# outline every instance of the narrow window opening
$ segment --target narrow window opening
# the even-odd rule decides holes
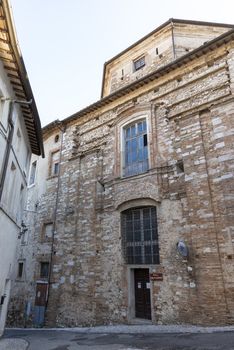
[[[59,163],[54,163],[54,168],[53,173],[54,175],[58,175],[59,169]]]
[[[27,229],[25,230],[24,230],[21,236],[21,245],[26,245],[28,240],[28,229]]]
[[[184,165],[183,160],[178,160],[176,165],[177,171],[177,173],[184,173]]]
[[[23,262],[19,262],[18,265],[18,278],[22,278],[23,274],[24,263]]]
[[[26,175],[28,171],[28,167],[30,162],[31,154],[30,150],[27,148],[27,156],[25,161],[24,174],[25,178],[26,176]]]
[[[54,141],[56,144],[59,140],[59,135],[58,133],[55,137]]]
[[[44,223],[42,229],[42,240],[51,240],[53,236],[53,222],[47,222],[49,223]]]
[[[48,278],[49,274],[49,262],[41,262],[40,265],[40,278]]]
[[[17,133],[16,131],[17,138],[16,147],[16,151],[19,152],[20,150],[21,142],[22,136],[21,138],[21,133],[19,128],[17,128]]]
[[[16,167],[13,161],[11,164],[11,169],[12,171],[16,170]]]
[[[59,158],[60,154],[59,151],[58,151],[51,153],[51,168],[50,175],[53,176],[57,176],[59,173]]]
[[[156,55],[158,55],[159,51],[158,52],[158,48],[156,48]]]
[[[31,169],[29,181],[29,185],[31,185],[35,183],[36,172],[37,162],[38,161],[34,161],[31,166]]]

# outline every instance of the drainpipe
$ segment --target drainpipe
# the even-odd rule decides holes
[[[172,42],[173,56],[175,60],[176,58],[175,43],[174,34],[174,24],[172,20],[171,23],[172,28],[171,26],[172,30]]]
[[[5,182],[6,176],[9,160],[10,154],[10,150],[12,145],[12,141],[14,132],[14,124],[12,119],[13,109],[13,101],[10,101],[9,104],[8,117],[8,121],[9,131],[6,143],[5,153],[4,156],[2,170],[0,178],[0,204],[1,202],[2,196]]]
[[[6,176],[9,160],[11,147],[12,147],[12,143],[14,131],[14,124],[12,119],[13,109],[14,103],[22,104],[26,104],[28,105],[32,103],[32,100],[28,101],[22,100],[16,100],[9,98],[3,98],[0,100],[5,101],[9,101],[8,118],[8,123],[10,131],[9,132],[7,139],[7,143],[4,156],[3,163],[2,171],[0,177],[0,204],[1,202],[2,196],[5,182]]]
[[[52,267],[54,251],[54,238],[56,231],[56,226],[57,214],[59,197],[59,193],[61,180],[60,176],[61,172],[61,165],[62,153],[63,137],[65,130],[65,128],[60,121],[57,121],[56,123],[61,133],[60,149],[59,160],[59,167],[58,174],[57,187],[55,205],[53,216],[53,222],[52,237],[51,248],[49,264],[48,286],[47,298],[46,302],[45,313],[48,307],[51,283],[52,271]]]

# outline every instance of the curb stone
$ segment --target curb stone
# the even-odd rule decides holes
[[[27,349],[29,344],[28,343],[26,340],[17,338],[11,338],[9,339],[0,339],[0,350],[25,350]]]
[[[234,332],[234,326],[223,326],[207,327],[188,325],[109,325],[107,326],[85,327],[79,327],[69,328],[65,327],[57,328],[28,328],[23,330],[25,331],[29,330],[34,331],[56,331],[60,332],[61,331],[65,331],[79,333],[123,333],[130,334],[153,333],[206,333],[229,332]],[[22,330],[22,328],[8,328],[8,330]]]

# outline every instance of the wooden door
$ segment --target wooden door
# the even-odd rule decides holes
[[[44,306],[46,305],[47,295],[47,283],[37,283],[36,289],[35,306]]]
[[[149,269],[136,269],[134,270],[135,290],[135,314],[136,318],[151,319],[151,305],[150,288]]]
[[[36,327],[43,327],[45,318],[45,309],[47,300],[47,296],[48,284],[46,283],[37,283],[36,290],[35,302],[34,311],[34,323]]]

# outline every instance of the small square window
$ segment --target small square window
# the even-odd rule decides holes
[[[133,62],[134,64],[134,70],[136,71],[144,67],[145,65],[145,56],[142,57],[138,59]]]

